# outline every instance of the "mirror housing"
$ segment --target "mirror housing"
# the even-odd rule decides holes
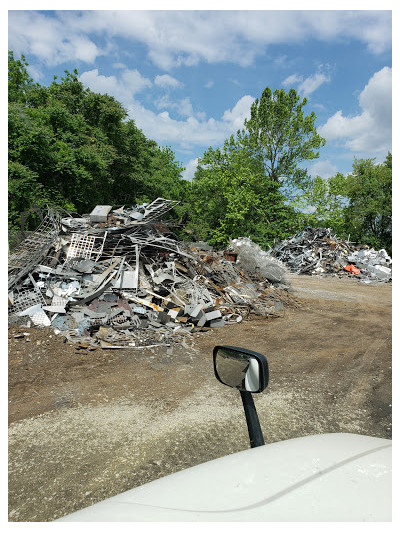
[[[243,392],[247,392],[256,393],[261,392],[267,387],[269,378],[269,372],[267,359],[261,354],[256,352],[241,348],[229,346],[216,346],[213,351],[214,371],[216,378],[223,384]]]

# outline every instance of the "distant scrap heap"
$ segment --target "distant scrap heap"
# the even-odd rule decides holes
[[[315,228],[307,227],[301,232],[279,243],[270,251],[271,255],[284,263],[293,273],[303,274],[355,275],[366,284],[375,281],[386,282],[392,279],[392,260],[385,250],[376,251],[363,245],[355,246],[333,234],[329,228]]]

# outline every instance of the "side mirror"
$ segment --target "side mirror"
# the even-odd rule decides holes
[[[216,346],[213,351],[214,370],[216,378],[223,384],[241,391],[245,391],[257,393],[262,391],[268,386],[269,373],[267,359],[261,354],[248,350],[240,348],[228,346]]]

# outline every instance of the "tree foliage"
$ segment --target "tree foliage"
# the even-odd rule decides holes
[[[245,121],[244,128],[225,142],[223,149],[209,149],[200,160],[193,184],[192,197],[194,221],[198,234],[216,244],[226,244],[230,239],[240,236],[248,236],[265,247],[297,230],[304,219],[303,214],[290,207],[288,200],[293,187],[305,181],[307,171],[299,167],[300,163],[318,157],[318,148],[326,142],[317,133],[315,127],[315,113],[305,116],[303,109],[307,102],[306,98],[301,101],[295,90],[291,89],[286,95],[284,89],[272,91],[267,87],[251,107],[250,118]]]
[[[353,240],[367,244],[377,249],[384,248],[390,253],[392,249],[392,157],[390,152],[383,164],[375,164],[374,159],[355,159],[353,166],[353,171],[347,178],[345,189],[349,202],[344,211],[345,224]]]
[[[279,190],[279,184],[266,176],[258,161],[253,158],[245,148],[238,145],[232,137],[226,141],[222,150],[209,148],[200,162],[194,178],[191,192],[192,224],[197,236],[219,246],[225,246],[231,239],[247,235],[255,242],[265,247],[273,244],[275,240],[289,236],[296,228],[297,218],[295,211],[285,204],[283,195]]]
[[[48,86],[42,86],[31,79],[24,56],[17,60],[9,51],[8,84],[9,118],[8,140],[9,146],[9,223],[11,228],[19,227],[19,215],[34,205],[51,205],[82,213],[89,212],[96,204],[129,205],[153,200],[158,196],[181,201],[172,214],[186,224],[191,237],[207,240],[216,246],[224,246],[234,237],[249,236],[257,243],[265,247],[293,234],[307,225],[331,227],[338,235],[355,241],[391,251],[392,226],[391,221],[391,153],[383,164],[375,164],[374,159],[355,159],[352,173],[346,176],[338,173],[327,180],[317,177],[312,179],[300,165],[319,156],[318,149],[326,143],[315,131],[315,113],[306,116],[303,109],[308,100],[299,97],[293,88],[287,93],[282,89],[272,91],[267,87],[251,107],[250,116],[241,131],[227,139],[221,148],[209,148],[200,160],[193,183],[181,179],[182,169],[171,149],[146,138],[119,102],[109,95],[95,93],[85,88],[79,80],[77,71],[65,73],[61,80],[56,79]]]
[[[161,196],[181,200],[187,183],[181,178],[182,167],[175,160],[171,149],[159,147],[155,141],[148,140],[132,119],[128,121],[126,112],[122,105],[109,95],[95,93],[85,88],[79,80],[77,71],[65,73],[61,80],[56,79],[47,87],[34,84],[27,71],[27,64],[23,56],[18,61],[10,51],[9,59],[9,219],[12,227],[17,227],[19,212],[30,208],[32,204],[40,205],[46,203],[82,213],[90,211],[97,204],[130,205]]]
[[[318,135],[315,126],[316,117],[314,112],[306,116],[303,109],[307,102],[306,97],[300,101],[300,97],[294,89],[290,89],[287,94],[284,89],[278,89],[273,92],[266,86],[260,99],[256,99],[251,106],[250,118],[245,121],[245,128],[240,133],[241,142],[246,143],[255,158],[261,162],[266,176],[271,180],[282,184],[286,183],[298,185],[308,172],[298,166],[302,162],[319,157],[318,149],[325,144],[325,140]]]
[[[392,249],[392,156],[390,152],[383,164],[376,164],[374,159],[355,159],[353,165],[353,171],[345,177],[341,172],[326,180],[318,176],[311,180],[297,200],[297,206],[304,212],[308,212],[307,221],[309,225],[329,227],[339,236],[347,239],[350,234],[350,239],[355,242],[368,245],[376,249],[385,248],[390,254]]]
[[[32,79],[29,75],[26,67],[28,66],[24,55],[23,54],[19,60],[14,59],[14,55],[12,51],[8,51],[8,102],[18,102],[25,103],[25,94],[34,84]]]
[[[337,174],[327,179],[317,176],[314,178],[309,178],[298,194],[293,204],[304,213],[306,225],[317,227],[329,227],[338,235],[343,236],[346,232],[347,228],[344,217],[344,210],[348,203],[348,199],[346,195],[346,177],[340,173],[335,173]]]

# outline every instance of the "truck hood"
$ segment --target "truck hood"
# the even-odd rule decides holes
[[[66,516],[56,521],[124,522],[137,521],[207,521],[211,522],[296,521],[391,521],[391,441],[367,436],[335,433],[296,438],[247,450],[205,463],[165,477],[125,492]]]

